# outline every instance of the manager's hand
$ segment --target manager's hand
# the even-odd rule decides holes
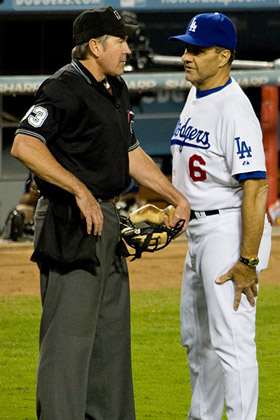
[[[234,303],[233,307],[236,312],[238,310],[241,299],[243,292],[246,296],[248,301],[253,308],[255,305],[255,298],[257,295],[257,289],[258,277],[255,268],[251,268],[247,266],[240,261],[238,261],[228,272],[219,277],[215,282],[220,285],[230,280],[232,280],[234,284],[235,293],[234,298]]]

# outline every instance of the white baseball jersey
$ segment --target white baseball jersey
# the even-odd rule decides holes
[[[255,308],[251,307],[244,294],[237,312],[232,309],[235,291],[233,281],[218,286],[215,281],[219,276],[227,272],[239,259],[242,233],[242,219],[241,210],[243,191],[240,180],[250,178],[266,178],[266,173],[261,128],[249,100],[235,81],[231,78],[225,86],[206,91],[198,91],[193,86],[190,91],[173,136],[171,145],[173,157],[173,183],[189,201],[192,209],[196,211],[221,210],[211,215],[201,214],[190,221],[186,234],[188,239],[188,249],[183,276],[181,302],[181,335],[182,343],[187,350],[192,392],[192,399],[188,419],[219,420],[223,419],[224,403],[226,399],[226,413],[229,420],[256,420],[258,393],[258,370],[255,341]],[[258,255],[260,260],[257,268],[258,272],[267,267],[270,250],[271,228],[266,222]]]
[[[239,207],[242,205],[243,190],[235,176],[251,172],[262,172],[260,178],[265,178],[265,160],[262,142],[262,134],[259,122],[249,100],[235,80],[231,78],[227,85],[223,88],[213,89],[213,93],[197,97],[197,92],[203,95],[203,91],[199,92],[195,87],[191,88],[171,141],[171,149],[173,157],[173,184],[189,201],[192,209],[199,211]]]

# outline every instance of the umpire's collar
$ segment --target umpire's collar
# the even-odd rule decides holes
[[[76,59],[72,59],[71,64],[72,67],[90,84],[100,88],[106,91],[105,86],[104,88],[103,82],[98,82],[94,77],[88,70],[80,61]],[[117,81],[121,82],[122,81],[121,77],[112,77],[108,76],[108,79],[110,83],[111,84]]]
[[[76,59],[72,59],[71,64],[71,65],[79,74],[83,76],[86,81],[90,84],[94,84],[98,83],[91,73]]]

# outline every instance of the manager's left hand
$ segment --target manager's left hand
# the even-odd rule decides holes
[[[235,293],[233,306],[235,311],[238,310],[241,299],[243,292],[246,296],[248,301],[253,308],[255,305],[255,298],[257,295],[257,289],[258,277],[255,268],[251,268],[247,266],[240,261],[238,261],[228,272],[219,277],[216,281],[217,284],[222,284],[230,280],[232,280],[234,284]]]
[[[187,230],[189,218],[190,218],[190,208],[189,204],[187,200],[182,200],[176,207],[172,218],[170,222],[169,223],[168,218],[166,215],[164,221],[167,226],[173,229],[180,220],[184,220],[184,224],[183,227],[178,236],[179,236],[184,232]]]

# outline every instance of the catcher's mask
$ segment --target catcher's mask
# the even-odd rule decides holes
[[[121,237],[129,246],[135,250],[135,254],[128,254],[128,256],[133,256],[132,262],[137,258],[141,258],[142,252],[152,252],[157,251],[166,247],[177,234],[182,230],[185,220],[179,220],[174,228],[169,228],[163,224],[154,224],[147,222],[143,222],[134,224],[128,217],[120,216],[121,233]]]

